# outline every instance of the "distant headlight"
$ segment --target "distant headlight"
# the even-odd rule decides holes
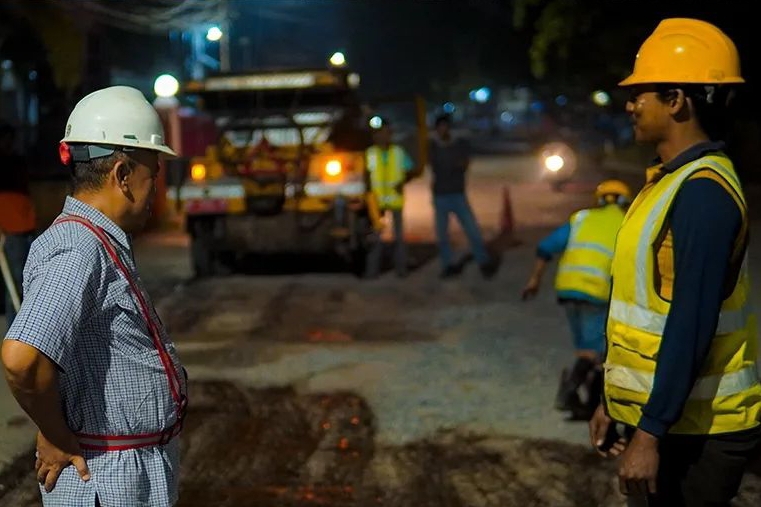
[[[325,173],[329,176],[333,176],[334,177],[340,175],[342,171],[342,165],[340,161],[334,159],[330,160],[326,163],[325,169]]]
[[[549,171],[556,172],[563,168],[565,164],[563,157],[559,155],[550,155],[545,158],[544,163],[545,166]]]

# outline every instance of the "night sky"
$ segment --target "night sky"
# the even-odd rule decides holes
[[[512,2],[497,0],[231,0],[232,8],[239,14],[233,22],[232,63],[234,67],[322,66],[333,51],[344,50],[350,65],[363,76],[363,86],[370,92],[420,91],[435,95],[440,86],[473,74],[489,86],[535,84],[529,69],[529,50],[536,20],[545,2],[529,8],[527,21],[521,29],[514,29]],[[751,82],[759,75],[757,42],[758,18],[750,13],[756,2],[725,0],[719,9],[717,2],[677,1],[668,2],[608,0],[568,0],[577,15],[594,12],[590,26],[575,30],[587,30],[571,48],[566,62],[554,66],[544,81],[550,84],[566,82],[575,75],[590,76],[589,87],[615,86],[617,74],[587,72],[616,62],[619,66],[630,67],[640,43],[664,16],[696,17],[716,23],[734,40],[740,50],[744,76]],[[616,44],[606,43],[615,38]]]

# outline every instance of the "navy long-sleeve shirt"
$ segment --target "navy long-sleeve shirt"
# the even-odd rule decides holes
[[[678,192],[667,220],[672,233],[674,277],[672,299],[659,350],[653,386],[648,402],[644,407],[638,428],[659,437],[663,436],[679,418],[706,357],[717,327],[721,304],[728,295],[728,281],[737,275],[742,258],[733,261],[732,254],[742,223],[742,214],[733,198],[721,184],[709,178],[695,178],[687,181]],[[687,150],[664,166],[662,170],[670,172],[708,153],[722,149],[722,143],[702,143]]]

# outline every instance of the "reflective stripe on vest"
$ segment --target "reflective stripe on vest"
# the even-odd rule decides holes
[[[656,335],[662,335],[665,327],[667,316],[636,305],[613,299],[610,304],[609,316],[613,319],[640,330]],[[741,330],[746,326],[750,313],[750,309],[747,305],[737,310],[721,311],[716,332],[717,335],[727,334]]]
[[[607,301],[610,293],[610,271],[616,235],[624,216],[623,212],[615,203],[602,207],[582,210],[574,214],[570,221],[570,231],[567,245],[559,262],[554,288],[559,292],[570,291],[585,294],[601,301]]]
[[[671,182],[667,190],[663,191],[658,201],[652,208],[643,228],[646,231],[652,231],[664,206],[671,200],[673,195],[689,177],[693,175],[695,171],[703,168],[707,166],[714,170],[728,181],[733,183],[739,187],[739,182],[734,174],[721,165],[707,159],[698,159],[683,170],[681,174]],[[644,308],[648,308],[648,291],[647,280],[643,277],[637,277],[636,282],[636,303]],[[635,265],[644,265],[646,258],[649,254],[651,245],[650,238],[642,236],[640,239],[637,250]]]
[[[681,186],[693,175],[706,169],[718,174],[741,208],[743,223],[747,224],[747,207],[740,183],[730,165],[724,166],[721,157],[707,156],[686,165],[644,189],[631,206],[619,233],[612,268],[613,286],[607,325],[607,346],[604,381],[604,398],[608,413],[613,419],[636,427],[652,390],[660,346],[671,304],[658,293],[657,280],[659,266],[654,246],[667,226],[668,212]],[[678,434],[714,434],[745,430],[758,425],[761,418],[761,392],[756,363],[756,321],[751,305],[746,256],[730,295],[722,303],[715,332],[709,351],[678,420],[668,431]],[[661,275],[671,278],[678,275],[669,270]]]
[[[704,376],[697,379],[689,396],[690,400],[711,400],[718,396],[731,396],[742,392],[758,383],[757,368],[755,362],[753,365],[733,372]],[[605,382],[622,388],[641,393],[650,393],[653,387],[654,373],[612,364],[605,363],[604,367]]]
[[[633,327],[654,334],[662,334],[665,324],[666,316],[649,310],[648,289],[648,280],[644,277],[636,277],[635,284],[635,296],[636,300],[634,305],[615,299],[611,300],[610,316],[615,319]],[[645,222],[643,229],[647,231],[652,231],[664,206],[671,200],[672,196],[691,175],[697,170],[709,167],[715,171],[728,181],[739,187],[740,183],[734,173],[728,170],[720,164],[708,159],[699,159],[691,164],[676,178],[669,185],[652,208]],[[750,310],[747,306],[735,311],[723,311],[720,315],[719,326],[716,334],[726,334],[740,330],[745,327]],[[635,261],[636,266],[645,265],[650,254],[651,242],[649,237],[642,235],[638,244]],[[741,269],[741,274],[746,271],[745,261]],[[741,196],[743,204],[746,201]]]

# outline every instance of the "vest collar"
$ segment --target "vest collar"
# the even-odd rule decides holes
[[[665,175],[665,173],[671,173],[684,166],[710,153],[721,152],[725,150],[725,143],[721,141],[705,141],[694,145],[679,154],[666,164],[663,164],[659,158],[654,159],[650,167],[646,168],[646,181],[649,183]]]

